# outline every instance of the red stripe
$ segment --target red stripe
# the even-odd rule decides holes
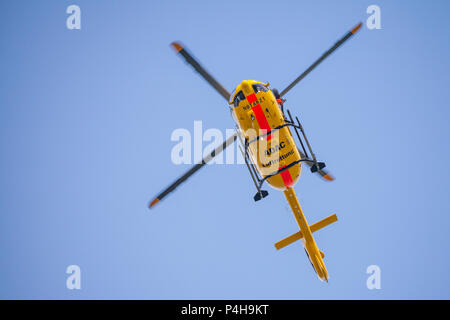
[[[288,188],[293,186],[293,180],[291,175],[289,169],[282,171],[280,174],[286,187]],[[278,168],[281,169],[287,166],[285,164],[285,166]]]
[[[266,132],[269,132],[271,129],[265,116],[261,106],[258,104],[252,108],[252,110],[254,113],[260,128],[263,130],[266,130]],[[270,140],[270,135],[268,135],[266,140]]]
[[[261,106],[262,105],[258,104],[253,107],[252,108],[253,113],[254,113],[258,123],[260,129],[265,130],[267,132],[271,131],[271,128],[265,116]],[[250,94],[252,95],[247,96],[247,101],[251,104],[257,101],[257,99],[255,93]],[[270,141],[271,137],[270,133],[267,137],[267,140]]]
[[[247,101],[251,104],[255,102],[256,100],[257,102],[256,94],[254,93],[251,94],[247,96]]]
[[[254,113],[260,128],[260,129],[265,130],[268,132],[272,130],[267,120],[260,104],[258,104],[253,107],[252,108],[253,113]],[[280,174],[286,187],[288,188],[293,186],[293,180],[291,175],[289,169],[286,170],[281,172]],[[248,96],[247,97],[247,101],[248,101],[250,105],[255,102],[257,101],[257,99],[255,93],[253,93]],[[267,137],[268,142],[271,138],[270,133]],[[287,166],[285,166],[278,168],[281,169]]]

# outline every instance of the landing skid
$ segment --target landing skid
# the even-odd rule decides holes
[[[261,200],[261,199],[266,197],[269,194],[268,191],[264,190],[261,190],[257,192],[254,197],[253,196],[255,202]]]

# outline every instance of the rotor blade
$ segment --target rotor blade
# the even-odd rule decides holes
[[[237,132],[231,136],[219,146],[206,156],[202,160],[202,161],[196,164],[189,170],[183,175],[168,187],[164,190],[150,203],[149,208],[151,208],[170,193],[176,189],[179,185],[185,181],[196,172],[206,164],[211,161],[214,157],[218,155],[235,141],[237,137]]]
[[[342,38],[338,41],[327,51],[318,59],[307,69],[296,79],[286,88],[282,91],[280,95],[281,97],[283,96],[290,90],[300,81],[305,77],[316,67],[325,59],[339,47],[348,39],[353,35],[361,28],[362,24],[362,22],[359,23],[359,24],[350,31]]]
[[[230,93],[218,82],[199,64],[192,56],[181,44],[177,42],[173,42],[171,45],[177,52],[183,56],[187,63],[189,63],[208,83],[212,86],[228,101],[230,98]]]
[[[320,174],[322,178],[328,181],[332,181],[336,179],[329,173],[325,170],[324,169],[320,169],[316,172]],[[313,161],[304,161],[310,168],[314,163]],[[303,153],[299,150],[300,155],[302,159],[306,159],[307,158],[304,153]]]

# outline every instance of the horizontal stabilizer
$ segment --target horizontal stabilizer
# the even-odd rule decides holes
[[[291,244],[296,241],[304,237],[303,236],[300,230],[299,232],[295,233],[280,241],[276,243],[275,244],[275,248],[278,250],[286,246]],[[310,226],[311,232],[314,232],[321,229],[338,220],[336,214],[334,214]],[[324,253],[321,253],[322,257],[324,257]]]
[[[338,215],[334,214],[330,216],[310,226],[311,232],[314,232],[323,228],[337,221],[337,216]]]
[[[299,232],[295,233],[280,241],[276,243],[275,244],[275,248],[278,250],[304,237],[303,236],[300,230]]]

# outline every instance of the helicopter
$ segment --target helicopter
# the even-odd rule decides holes
[[[284,105],[286,101],[283,97],[325,59],[358,31],[363,26],[361,22],[348,32],[282,91],[270,87],[270,84],[254,80],[244,80],[231,93],[220,84],[190,53],[180,42],[170,43],[174,50],[205,80],[227,101],[232,117],[236,124],[236,131],[220,145],[184,174],[160,193],[150,203],[148,207],[152,208],[191,176],[237,140],[240,140],[240,148],[246,165],[257,191],[253,198],[256,202],[268,196],[268,191],[261,188],[266,181],[274,189],[283,191],[293,213],[300,230],[275,244],[275,248],[279,250],[293,243],[298,240],[302,241],[306,254],[315,272],[320,280],[328,282],[329,275],[323,260],[325,255],[318,247],[314,238],[313,233],[337,221],[336,213],[309,226],[293,187],[299,180],[303,163],[307,165],[312,173],[318,173],[325,181],[333,181],[334,177],[325,169],[325,163],[318,161],[298,117],[293,117],[289,109],[285,109]],[[295,141],[293,131],[297,138],[299,145]]]

